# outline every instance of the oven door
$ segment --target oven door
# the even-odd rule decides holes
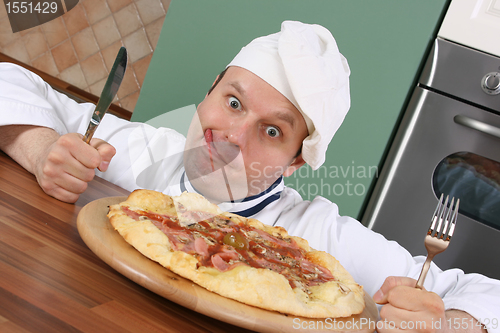
[[[364,225],[399,243],[414,255],[426,255],[424,244],[424,237],[429,226],[431,216],[437,204],[440,192],[453,191],[450,195],[463,196],[455,233],[448,249],[433,260],[443,269],[459,268],[467,272],[476,272],[500,279],[500,265],[496,262],[500,256],[500,225],[498,207],[500,203],[500,179],[500,166],[500,137],[482,132],[483,128],[492,130],[493,135],[500,127],[500,116],[441,95],[417,86],[376,185],[362,220]],[[473,161],[479,160],[487,166],[474,168],[474,162],[464,168],[467,172],[448,171],[457,154],[473,157]],[[465,119],[487,124],[491,126],[479,126],[475,129],[470,127]],[[476,170],[492,167],[486,175],[481,176]],[[482,216],[477,212],[486,210],[491,213]],[[477,197],[471,191],[471,187],[476,187]],[[483,180],[488,186],[478,185]],[[497,214],[489,208],[497,209]],[[483,194],[491,190],[489,195]]]

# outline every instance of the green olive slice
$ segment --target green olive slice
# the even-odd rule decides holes
[[[248,248],[248,241],[239,233],[235,232],[231,232],[227,234],[226,234],[223,239],[223,243],[224,243],[233,247],[238,250],[247,250]]]

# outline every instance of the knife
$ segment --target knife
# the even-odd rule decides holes
[[[112,68],[110,72],[102,92],[83,139],[87,143],[89,143],[101,121],[113,100],[118,90],[123,79],[127,64],[127,52],[125,47],[121,47],[118,53]]]

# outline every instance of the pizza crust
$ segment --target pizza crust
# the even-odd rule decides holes
[[[121,208],[127,206],[130,210],[145,211],[172,216],[178,216],[176,202],[182,204],[183,208],[202,209],[210,214],[221,214],[219,208],[197,194],[185,193],[178,197],[171,197],[158,192],[145,190],[135,190],[125,202],[111,206],[108,216],[112,225],[126,241],[147,257],[163,266],[211,291],[246,304],[269,310],[300,316],[314,318],[343,317],[361,313],[365,307],[363,286],[358,285],[334,257],[325,252],[313,250],[304,239],[288,235],[284,228],[268,226],[255,219],[248,219],[229,213],[222,213],[224,215],[283,238],[292,238],[306,253],[307,259],[326,268],[336,277],[336,281],[331,281],[309,288],[309,295],[300,288],[292,288],[284,276],[271,270],[241,265],[224,272],[212,267],[198,266],[198,259],[188,253],[173,250],[169,238],[148,219],[133,220]]]

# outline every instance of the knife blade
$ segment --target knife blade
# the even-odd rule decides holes
[[[115,96],[119,88],[124,76],[127,64],[127,52],[125,47],[121,47],[118,53],[112,68],[110,72],[96,107],[94,111],[83,139],[87,143],[89,143],[102,119],[107,111]]]

